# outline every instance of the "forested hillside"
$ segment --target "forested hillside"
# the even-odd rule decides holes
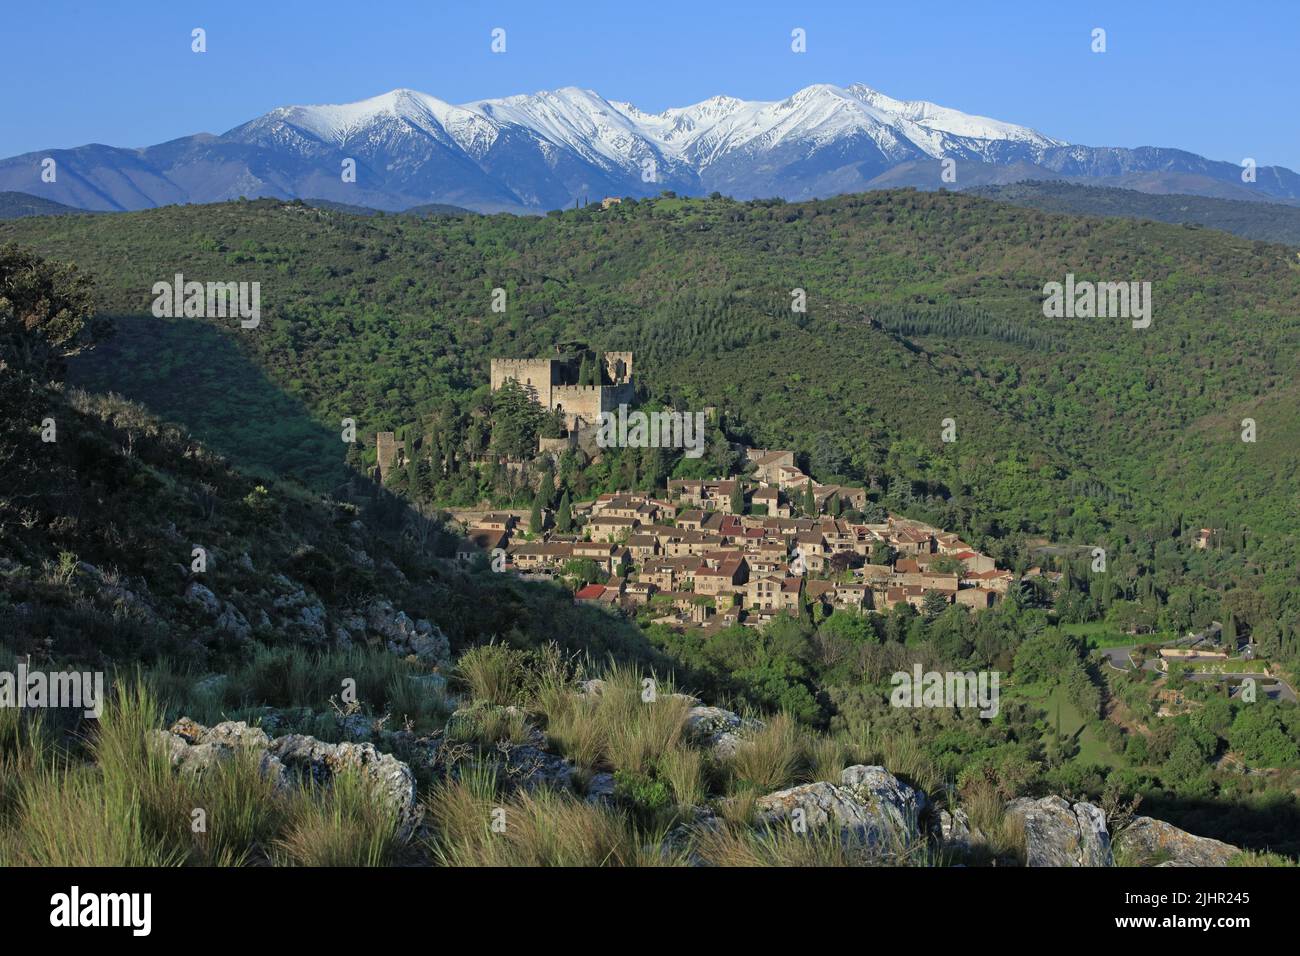
[[[65,396],[43,376],[0,380],[12,420],[29,422],[0,447],[5,468],[3,622],[23,638],[16,652],[157,662],[185,697],[205,670],[266,669],[255,688],[274,688],[299,665],[268,650],[341,647],[336,628],[418,655],[426,619],[458,649],[495,637],[531,650],[550,640],[668,670],[707,698],[860,741],[871,734],[899,742],[888,763],[937,790],[951,782],[967,793],[1141,796],[1164,818],[1248,847],[1294,853],[1295,707],[1276,702],[1241,705],[1189,684],[1199,711],[1161,717],[1147,680],[1108,672],[1090,653],[1090,625],[1136,622],[1167,632],[1221,620],[1256,637],[1262,653],[1287,666],[1297,653],[1296,354],[1300,272],[1289,249],[1160,224],[1050,216],[969,197],[898,192],[799,205],[666,198],[534,219],[357,217],[277,201],[4,224],[0,233],[95,276],[94,291],[59,273],[79,314],[97,303],[117,334],[71,360],[72,380],[91,393]],[[490,356],[532,356],[577,338],[603,349],[632,349],[645,396],[691,409],[713,404],[730,438],[797,450],[818,478],[870,484],[873,504],[952,527],[1017,571],[1038,560],[1036,538],[1107,547],[1111,564],[1102,578],[1069,561],[1053,615],[1032,587],[985,613],[798,616],[756,632],[738,626],[704,638],[578,612],[563,593],[449,566],[440,528],[357,478],[338,435],[342,417],[355,417],[360,433],[430,422],[480,442]],[[914,662],[927,667],[996,668],[1010,677],[999,719],[890,708],[887,675]],[[1069,274],[1154,283],[1154,322],[1142,331],[1119,319],[1044,320],[1041,286]],[[181,272],[190,280],[262,282],[262,324],[151,317],[152,286]],[[471,499],[500,490],[467,470],[434,491]],[[209,577],[196,580],[184,569],[196,544],[216,557]],[[94,395],[115,389],[183,428],[174,432],[131,404]],[[38,421],[52,412],[65,436],[51,448],[40,443]],[[11,361],[31,359],[16,325],[2,342]],[[40,292],[27,289],[18,316],[50,313]],[[22,254],[7,252],[15,277],[34,271]],[[1257,420],[1258,442],[1239,440],[1244,417]],[[957,442],[941,442],[941,419],[956,420]],[[1191,545],[1199,527],[1216,530],[1207,550]],[[507,289],[506,313],[491,311],[492,289]],[[227,704],[249,708],[279,697],[270,692]],[[807,313],[790,311],[794,289],[807,291]],[[340,492],[323,501],[296,482]]]
[[[1247,238],[1300,245],[1300,207],[1275,202],[1256,202],[1179,194],[1154,194],[1125,189],[1052,181],[1028,181],[1014,184],[973,187],[969,193],[1050,212],[1145,219],[1221,230]]]
[[[900,191],[797,204],[664,198],[526,219],[507,216],[450,218],[353,217],[297,204],[263,201],[98,217],[24,220],[0,225],[0,235],[81,264],[100,279],[100,304],[117,319],[117,338],[71,368],[74,383],[139,399],[242,463],[329,486],[345,478],[339,421],[351,416],[362,434],[418,422],[460,420],[485,398],[489,357],[545,355],[561,340],[634,351],[642,390],[679,407],[716,406],[729,436],[766,447],[794,447],[820,479],[869,483],[881,504],[964,531],[1013,564],[1034,536],[1107,546],[1118,563],[1117,594],[1160,599],[1195,581],[1194,605],[1238,586],[1273,590],[1266,615],[1294,642],[1296,566],[1294,386],[1300,331],[1300,262],[1287,247],[1156,223],[1049,215],[962,195]],[[264,319],[254,331],[228,321],[155,319],[148,314],[152,285],[179,272],[189,279],[261,281]],[[1152,282],[1155,317],[1140,331],[1124,319],[1045,319],[1042,286],[1069,274],[1081,280]],[[1203,526],[1224,532],[1215,555],[1190,555],[1187,534]],[[1240,441],[1245,417],[1257,422],[1257,442]],[[492,311],[492,289],[506,289],[506,312]],[[945,417],[956,422],[957,442],[940,441]],[[796,288],[807,293],[807,312],[791,311]],[[477,498],[472,482],[456,493]]]

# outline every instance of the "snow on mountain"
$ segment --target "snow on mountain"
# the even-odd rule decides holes
[[[353,103],[280,107],[218,136],[200,134],[137,150],[92,146],[0,159],[0,187],[93,209],[135,209],[168,202],[212,202],[244,195],[316,198],[398,210],[425,203],[448,203],[484,211],[541,212],[602,195],[650,196],[668,188],[693,195],[718,190],[733,196],[804,199],[899,185],[938,189],[937,158],[958,160],[962,186],[1018,178],[1075,178],[1159,191],[1175,185],[1245,198],[1300,199],[1300,176],[1279,167],[1261,168],[1253,191],[1241,187],[1238,167],[1177,150],[1149,147],[1125,149],[1071,145],[1024,126],[962,112],[922,100],[899,100],[864,85],[814,84],[781,101],[747,101],[724,95],[654,113],[574,87],[454,105],[422,92],[401,88]],[[32,172],[45,155],[59,159],[58,183],[34,182]],[[344,181],[338,173],[353,159],[356,181]]]
[[[853,84],[844,91],[871,107],[925,129],[971,139],[1002,140],[1026,143],[1043,148],[1067,145],[1062,141],[1051,139],[1030,128],[975,115],[967,114],[926,101],[900,101],[861,84]]]
[[[521,129],[605,169],[632,169],[648,158],[685,162],[699,170],[736,149],[752,153],[799,142],[815,149],[848,135],[865,135],[887,156],[945,155],[948,145],[969,146],[961,140],[1003,140],[1039,148],[1064,145],[1031,129],[941,107],[925,101],[899,101],[859,84],[845,88],[817,83],[779,102],[745,101],[720,95],[693,105],[652,114],[627,103],[612,103],[593,91],[570,87],[496,99],[480,100],[457,106],[412,90],[397,90],[352,104],[290,107],[274,110],[256,123],[279,122],[308,131],[323,141],[343,147],[381,128],[404,124],[412,131],[454,143],[479,159],[506,128]]]

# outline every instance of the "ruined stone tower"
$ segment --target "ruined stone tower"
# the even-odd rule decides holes
[[[620,404],[631,404],[634,394],[632,374],[633,353],[629,351],[603,353],[602,385],[579,385],[581,362],[585,350],[580,350],[544,359],[492,359],[490,371],[492,391],[498,391],[510,378],[519,383],[537,403],[550,410],[560,410],[569,431],[576,431],[595,425],[602,411],[615,411]]]

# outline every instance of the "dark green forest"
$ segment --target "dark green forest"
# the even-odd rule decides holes
[[[113,650],[211,668],[238,651],[183,605],[172,551],[202,538],[306,582],[324,598],[329,619],[399,580],[402,599],[445,629],[457,649],[496,637],[525,648],[549,640],[670,670],[711,699],[761,713],[783,710],[826,733],[886,733],[916,747],[915,779],[1015,793],[1142,795],[1150,812],[1208,835],[1294,854],[1296,807],[1287,776],[1300,762],[1293,705],[1244,706],[1189,684],[1198,711],[1159,718],[1147,680],[1104,672],[1077,629],[1098,625],[1178,631],[1217,620],[1255,638],[1262,654],[1288,665],[1297,654],[1297,316],[1300,270],[1291,249],[1178,226],[1048,215],[961,195],[901,191],[802,204],[665,198],[537,218],[356,216],[264,200],[86,218],[36,218],[0,225],[0,238],[79,265],[97,281],[77,288],[75,310],[111,319],[115,335],[68,359],[73,404],[60,413],[77,439],[58,446],[58,480],[51,482],[35,426],[2,448],[18,498],[6,501],[4,621],[27,631],[22,650],[51,645],[72,658]],[[488,359],[542,355],[570,341],[633,351],[643,400],[719,411],[720,435],[765,447],[792,447],[816,477],[869,486],[873,505],[953,528],[1018,572],[1037,562],[1065,572],[1058,591],[1027,587],[991,613],[803,614],[758,633],[738,628],[705,638],[575,610],[563,594],[440,565],[453,544],[435,522],[416,546],[420,517],[378,488],[363,506],[312,497],[349,481],[365,457],[339,440],[341,419],[354,417],[363,436],[383,429],[435,434],[455,473],[395,477],[394,489],[435,506],[513,492],[468,462],[527,413],[511,395],[488,396]],[[911,664],[1002,669],[1014,680],[998,720],[890,709],[882,692],[889,672]],[[1044,320],[1041,286],[1065,277],[1153,282],[1154,323],[1143,331],[1120,319]],[[151,317],[152,285],[181,272],[191,281],[261,281],[263,317],[257,330],[229,321]],[[136,575],[164,598],[162,623],[124,622],[76,560]],[[550,477],[550,496],[576,498],[601,482],[664,481],[675,463],[611,459],[588,474],[562,470]],[[227,561],[214,580],[251,623],[271,599],[257,575]],[[66,403],[35,370],[10,398],[27,421]],[[1108,549],[1108,573],[1032,550],[1043,541]],[[358,517],[377,529],[365,547],[403,573],[353,573]],[[716,434],[700,469],[724,466],[729,453]],[[1229,750],[1263,773],[1237,774],[1216,764]],[[107,391],[140,402],[181,430],[161,426]],[[31,364],[25,337],[15,332],[9,360]],[[957,442],[941,442],[942,419],[956,420]],[[1243,418],[1256,420],[1258,441],[1241,442]],[[273,645],[287,636],[254,626],[254,638]],[[491,311],[493,288],[507,290],[505,313]],[[1200,527],[1215,529],[1207,549],[1192,546]],[[49,314],[38,288],[23,308]],[[807,292],[807,312],[790,310],[795,289]]]
[[[0,236],[79,263],[99,279],[98,304],[117,324],[116,338],[70,366],[73,383],[138,399],[246,466],[331,487],[347,475],[339,422],[353,417],[362,436],[393,428],[447,435],[467,453],[485,448],[488,359],[548,355],[559,341],[634,351],[642,398],[684,408],[716,407],[727,437],[765,447],[793,447],[818,480],[866,484],[877,504],[960,531],[1011,566],[1030,563],[1029,547],[1041,539],[1107,548],[1113,570],[1102,605],[1116,597],[1146,604],[1146,613],[1198,620],[1222,616],[1221,600],[1232,593],[1244,628],[1263,625],[1277,651],[1294,655],[1297,641],[1297,484],[1300,261],[1288,247],[1160,223],[1050,215],[965,195],[906,190],[803,203],[664,198],[530,217],[358,217],[270,199],[97,217],[29,219],[0,225]],[[190,280],[261,281],[264,320],[252,331],[228,321],[154,319],[148,312],[151,287],[180,271]],[[1081,280],[1152,282],[1155,314],[1150,328],[1135,331],[1124,319],[1044,319],[1041,288],[1069,273]],[[519,491],[465,469],[425,484],[425,495],[446,506]],[[670,463],[640,462],[609,477],[659,480]],[[1201,526],[1216,530],[1214,549],[1196,553],[1189,540]],[[940,441],[944,418],[956,421],[957,442]],[[1240,440],[1246,418],[1256,421],[1256,442]],[[496,287],[506,290],[504,313],[491,310]],[[791,310],[795,289],[806,292],[806,312]]]

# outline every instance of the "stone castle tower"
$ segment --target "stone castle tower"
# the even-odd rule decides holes
[[[596,425],[601,412],[613,412],[622,404],[630,404],[634,397],[633,372],[633,353],[629,351],[605,352],[602,356],[602,383],[597,385],[578,385],[581,362],[585,350],[549,358],[535,359],[491,359],[491,391],[498,391],[510,378],[519,383],[537,403],[550,410],[558,410],[563,414],[566,426],[571,432]]]

